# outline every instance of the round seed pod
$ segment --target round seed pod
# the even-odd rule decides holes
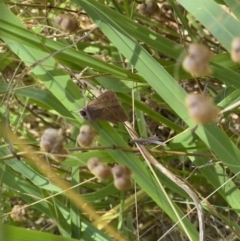
[[[126,190],[130,188],[132,184],[131,175],[131,170],[125,166],[119,165],[117,165],[112,168],[112,172],[114,180],[114,184],[117,189],[122,190]]]
[[[186,70],[184,71],[188,72],[194,76],[200,76],[209,75],[213,72],[212,71],[209,65],[209,61],[210,61],[213,55],[211,51],[204,45],[198,44],[190,44],[188,50],[188,54],[185,58],[182,64],[182,67]]]
[[[56,16],[54,20],[57,25],[64,31],[71,32],[75,31],[78,27],[78,22],[75,18],[70,15],[65,14],[61,14],[61,15]]]
[[[87,166],[91,173],[95,170],[93,169],[97,169],[96,168],[101,162],[102,161],[98,158],[95,157],[91,158],[90,158],[87,163]]]
[[[62,135],[62,131],[61,129],[59,130],[51,128],[45,130],[41,138],[40,144],[40,148],[44,151],[51,153],[57,152],[62,149],[62,145],[63,145],[64,138]]]
[[[210,67],[208,62],[206,63],[202,62],[198,62],[192,59],[191,57],[187,56],[186,56],[182,64],[182,66],[184,70],[192,75],[197,77],[202,76],[211,75],[212,73],[212,71]]]
[[[68,156],[69,152],[64,148],[62,148],[62,149],[57,152],[59,153],[54,153],[52,156],[54,159],[55,160],[59,162],[62,162],[66,160]]]
[[[141,14],[146,16],[150,16],[155,14],[160,10],[158,4],[154,1],[149,1],[147,2],[142,4],[138,4],[137,9],[140,15]]]
[[[117,165],[113,167],[112,170],[113,178],[115,179],[124,177],[123,178],[125,178],[125,177],[130,178],[131,176],[131,170],[125,166],[119,165]]]
[[[214,105],[213,100],[210,96],[207,96],[202,94],[192,93],[187,96],[185,100],[185,104],[189,112],[189,115],[192,120],[198,124],[206,124],[215,120],[217,117],[220,111],[218,107]]]
[[[82,125],[84,126],[81,126],[79,134],[77,138],[77,141],[80,146],[83,147],[87,148],[88,147],[93,147],[97,145],[96,141],[97,137],[97,133],[96,132],[92,127],[87,125]]]
[[[112,176],[111,168],[105,163],[102,162],[99,158],[93,157],[94,158],[90,158],[87,163],[87,166],[91,173],[96,176],[99,180],[103,180],[107,179]]]
[[[240,63],[240,37],[235,37],[237,38],[234,38],[231,44],[231,57],[234,62],[239,63]]]
[[[131,178],[130,178],[126,176],[121,176],[123,177],[116,178],[114,179],[114,183],[115,187],[119,190],[125,190],[129,189],[132,185],[132,181]]]
[[[213,54],[209,49],[207,46],[200,44],[192,43],[194,44],[190,44],[188,50],[188,56],[197,61],[202,61],[206,62],[210,61],[213,56]]]
[[[10,217],[15,221],[25,221],[27,219],[27,215],[26,208],[24,208],[28,205],[15,205],[12,209],[11,214],[10,212]]]

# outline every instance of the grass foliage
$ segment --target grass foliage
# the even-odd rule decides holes
[[[0,239],[10,241],[47,240],[62,241],[85,240],[89,241],[114,240],[190,240],[195,241],[199,240],[198,220],[194,202],[178,185],[154,168],[150,168],[135,146],[129,143],[131,139],[124,124],[112,125],[106,122],[89,123],[81,118],[76,111],[84,107],[87,101],[93,100],[93,87],[99,87],[116,92],[138,135],[142,137],[158,135],[167,143],[166,147],[158,146],[147,146],[148,150],[158,161],[186,183],[198,195],[205,213],[205,240],[240,240],[239,216],[240,212],[240,196],[238,176],[240,172],[239,129],[239,109],[235,107],[223,113],[218,123],[199,125],[195,132],[190,131],[196,125],[189,117],[184,101],[187,92],[200,91],[204,89],[212,96],[221,109],[231,106],[239,101],[240,87],[239,65],[232,62],[229,54],[233,38],[240,35],[240,8],[237,0],[177,0],[156,1],[162,6],[158,15],[143,16],[138,13],[136,1],[96,0],[36,1],[10,1],[0,1],[0,37],[1,41],[0,54],[0,91],[1,95],[0,118],[0,133],[1,137],[0,156],[1,206],[2,225],[0,229]],[[86,168],[86,161],[92,157],[98,157],[112,166],[116,163],[127,166],[133,173],[134,186],[127,191],[120,191],[115,188],[112,180],[98,182]],[[215,53],[211,63],[213,74],[207,77],[195,78],[184,71],[181,66],[186,47],[191,42],[200,42],[206,44]],[[44,130],[51,127],[64,129],[66,140],[65,147],[70,153],[63,163],[56,163],[49,154],[42,152],[39,148],[39,141]],[[76,140],[80,126],[84,124],[91,124],[99,135],[99,147],[84,150],[78,147]],[[59,29],[54,22],[54,17],[62,13],[70,13],[80,21],[81,29],[76,33],[67,33]],[[27,205],[24,221],[13,220],[10,216],[13,205]],[[91,31],[93,24],[97,24],[97,29]]]

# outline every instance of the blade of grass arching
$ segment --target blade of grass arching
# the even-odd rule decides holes
[[[213,61],[218,64],[227,68],[232,69],[238,69],[239,65],[236,63],[235,63],[232,61],[230,56],[229,53],[223,53],[216,55],[213,57]]]
[[[0,162],[0,175],[2,184],[13,190],[17,190],[19,197],[23,200],[28,204],[35,204],[29,208],[34,208],[40,211],[40,212],[53,219],[56,219],[55,212],[50,211],[49,207],[52,207],[47,204],[48,200],[39,202],[45,197],[48,197],[49,195],[44,196],[41,191],[41,187],[33,185],[33,184],[25,180],[22,176],[18,176],[15,171],[7,166],[5,166],[4,162]],[[82,233],[82,239],[85,240],[97,241],[100,240],[112,240],[106,235],[95,227],[90,223],[84,219],[83,219],[81,223]],[[59,209],[63,215],[64,220],[67,220],[69,217],[69,210],[66,205],[62,203],[57,200],[56,202]],[[2,156],[2,152],[0,152],[0,158]],[[3,156],[5,156],[4,152]],[[39,203],[34,203],[37,202]],[[67,231],[66,234],[67,236]]]
[[[77,241],[77,239],[68,238],[57,235],[55,235],[48,233],[30,230],[29,230],[25,228],[14,227],[9,225],[4,225],[3,227],[4,231],[8,234],[8,238],[7,241],[33,241],[31,240],[38,241],[48,240],[55,241]],[[113,239],[98,235],[98,233],[94,234],[96,235],[90,236],[92,235],[87,235],[80,240],[95,241],[113,241]]]
[[[102,7],[107,14],[127,32],[141,41],[142,41],[156,50],[162,52],[167,55],[179,61],[179,57],[183,50],[183,47],[157,34],[125,17],[121,15],[118,16],[113,10],[107,9],[104,5]],[[230,69],[222,68],[217,65],[222,63],[217,61],[216,60],[216,56],[212,62],[214,66],[213,67],[214,72],[213,75],[216,78],[227,84],[230,84],[240,89],[240,83],[234,80],[240,78],[240,74],[229,70]],[[178,75],[178,79],[192,78],[192,76],[188,75],[180,68]],[[172,76],[174,76],[174,72],[173,70]],[[97,6],[101,8],[102,5]],[[230,61],[232,64],[230,65],[235,65]],[[231,59],[228,57],[229,61]],[[171,52],[174,51],[174,54]]]
[[[39,66],[35,67],[33,71],[35,74],[45,85],[64,105],[69,111],[74,111],[78,109],[83,106],[83,101],[81,92],[71,80],[68,75],[66,75],[64,71],[60,70],[60,69],[52,71],[57,64],[53,59],[49,59],[44,62],[44,66]],[[19,40],[13,41],[13,40],[14,32],[12,32],[13,35],[9,36],[6,32],[8,30],[4,29],[4,31],[0,30],[2,38],[5,40],[16,54],[27,64],[36,62],[40,59],[42,59],[48,55],[35,47],[29,45],[27,41],[26,42]],[[5,10],[4,14],[0,14],[0,19],[4,17],[6,23],[8,19],[16,27],[15,31],[19,30],[19,37],[26,36],[23,34],[27,31],[29,39],[34,39],[41,47],[41,43],[37,37],[24,29],[19,23],[18,19],[7,9],[5,7],[3,3],[0,3],[0,12]],[[122,74],[123,70],[118,68],[120,74],[121,72],[121,77],[136,76],[130,73],[128,75]],[[100,65],[109,66],[106,69],[110,70],[110,66],[98,60],[98,68]],[[111,68],[114,69],[114,68],[111,64]],[[24,42],[23,45],[19,43]],[[117,71],[111,71],[115,73]]]
[[[80,161],[78,162],[70,160],[63,163],[64,166],[69,167],[75,167],[79,168],[81,166],[86,166],[87,160],[92,157],[96,156],[103,160],[107,163],[113,163],[115,162],[113,158],[109,155],[107,151],[96,151],[92,152],[93,151],[89,152],[78,154],[78,158]],[[115,194],[117,192],[115,188],[114,188],[112,184],[109,185],[105,187],[103,187],[99,190],[95,192],[88,194],[86,194],[82,195],[86,201],[92,202],[96,201],[96,196],[98,199],[102,199],[107,196]],[[161,180],[162,184],[171,190],[173,191],[171,192],[177,193],[181,196],[185,198],[189,198],[187,194],[182,192],[182,189],[174,183],[161,173],[158,173],[159,180]],[[193,138],[190,139],[185,137],[180,142],[180,143],[185,142],[189,144]],[[170,146],[176,149],[179,150],[179,144],[176,148],[177,143],[171,143]],[[199,147],[195,145],[194,148],[191,145],[191,152],[195,151],[197,148],[199,151]],[[184,148],[184,150],[188,149],[189,147],[190,146]],[[191,132],[187,133],[192,136]],[[167,150],[171,150],[171,148],[167,148]],[[182,144],[181,147],[183,148]],[[181,137],[183,136],[182,134]]]
[[[240,191],[233,181],[230,180],[226,172],[225,168],[224,168],[216,162],[216,163],[212,162],[211,158],[194,157],[190,156],[189,155],[189,159],[198,167],[200,167],[199,170],[210,184],[211,184],[214,189],[215,190],[219,189],[218,191],[219,193],[236,212],[240,214],[240,205],[238,201],[240,197]],[[177,143],[181,143],[187,150],[189,143],[189,141],[183,141],[181,136],[175,138],[171,144]],[[199,152],[199,149],[196,150],[192,152],[200,153],[204,154],[206,152]]]
[[[21,179],[11,168],[5,167],[3,163],[0,166],[1,183],[5,185],[9,188],[18,191],[18,194],[21,199],[28,203],[32,203],[38,201],[43,198],[43,197],[39,191],[39,188],[36,188],[34,185],[30,184],[26,181]],[[41,212],[48,216],[52,216],[51,215],[49,211],[45,202],[40,202],[36,204],[35,203],[33,207],[37,209]]]
[[[114,186],[112,182],[110,185],[105,186],[98,190],[94,192],[87,194],[83,194],[82,196],[84,199],[85,200],[89,202],[89,203],[93,203],[97,201],[95,200],[99,200],[103,199],[108,196],[114,195],[114,194],[119,192]]]
[[[7,241],[27,241],[34,240],[38,241],[47,240],[58,241],[62,240],[62,236],[55,235],[47,233],[36,231],[30,230],[25,228],[21,228],[8,225],[4,225],[4,231],[8,233],[8,237]],[[74,239],[66,238],[63,240],[70,241],[77,241]],[[4,238],[3,240],[5,240]]]
[[[49,182],[47,179],[43,182],[41,175],[34,171],[35,174],[32,176],[32,172],[28,166],[24,166],[28,169],[26,171],[21,167],[24,162],[20,162],[17,160],[11,159],[13,160],[7,160],[6,163],[10,165],[12,169],[3,170],[7,168],[2,169],[1,175],[1,179],[4,184],[9,187],[19,191],[19,194],[23,200],[24,200],[29,204],[39,201],[44,198],[48,198],[51,194],[44,191],[45,186],[49,186]],[[66,206],[62,203],[57,200],[53,203],[49,204],[49,200],[45,200],[47,201],[40,202],[33,205],[40,211],[53,219],[58,223],[58,218],[60,221],[59,228],[63,236],[68,237],[70,236],[70,226],[66,224],[65,220],[69,217],[69,209],[66,210]],[[87,225],[85,221],[81,223],[84,230],[88,226],[89,233],[96,233],[96,229],[90,224]],[[14,165],[11,165],[12,161],[14,163],[21,164],[16,166],[17,170],[17,173],[21,173],[20,179],[25,178],[22,180],[16,179],[16,171],[14,171]],[[5,157],[9,151],[1,148],[1,153],[0,157]],[[56,191],[53,185],[48,188],[51,192],[55,190],[55,193],[61,191],[58,187]],[[37,185],[31,185],[24,179],[32,181],[32,183]],[[41,176],[40,182],[33,181],[39,179]],[[2,166],[0,166],[0,171],[4,163],[2,161]],[[42,190],[42,196],[38,189]],[[11,178],[11,172],[15,172],[14,173]],[[27,173],[30,175],[23,176]],[[62,214],[65,217],[61,218]],[[69,227],[69,230],[65,229]]]
[[[115,11],[110,10],[103,5],[105,11],[113,17],[122,27],[130,33],[135,36],[140,40],[146,42],[150,46],[151,46],[155,49],[160,51],[171,57],[177,59],[180,54],[183,50],[182,46],[175,43],[154,33],[146,28],[141,26],[126,18],[121,15],[117,15]],[[17,18],[13,15],[12,15],[6,19],[11,19],[12,23],[6,21],[0,27],[1,36],[6,36],[10,41],[15,40],[19,43],[21,43],[32,46],[37,50],[37,49],[42,51],[43,46],[40,42],[44,42],[45,49],[44,50],[48,49],[52,51],[57,51],[65,46],[55,41],[52,41],[41,36],[34,35],[29,31],[16,24],[13,20]],[[65,64],[70,63],[70,62],[75,65],[77,63],[97,69],[111,73],[120,78],[130,79],[137,80],[141,80],[138,75],[130,73],[130,72],[109,64],[105,63],[73,49],[68,49],[63,53],[61,53],[56,56],[59,60],[63,59]],[[231,73],[225,73],[224,76],[218,75],[218,79],[219,77],[223,82],[226,76],[231,76]],[[5,13],[0,15],[0,19],[5,16],[8,10],[1,7],[0,12],[1,10]],[[79,98],[79,94],[77,92],[74,96],[76,100]],[[83,105],[81,103],[80,101],[78,108]],[[8,32],[10,28],[12,31]],[[73,111],[77,109],[77,108],[74,108]],[[1,20],[4,21],[4,18]],[[216,72],[218,72],[218,68]]]
[[[224,0],[224,1],[229,8],[232,13],[236,16],[239,21],[240,19],[240,4],[238,0]]]
[[[152,19],[146,16],[140,15],[142,14],[138,14],[134,12],[133,13],[133,19],[141,20],[141,22],[150,26],[156,27],[162,30],[161,31],[161,32],[168,35],[169,37],[169,35],[175,37],[175,38],[179,38],[180,36],[177,32],[167,26],[163,23],[152,21]]]
[[[70,201],[70,211],[71,229],[71,237],[77,239],[81,239],[81,220],[80,213],[78,207],[77,208],[75,204]],[[71,185],[73,186],[78,185],[76,184],[80,183],[80,177],[79,168],[73,167],[71,170],[71,178],[72,176]],[[78,186],[74,188],[74,190],[76,193],[80,193],[80,186]]]
[[[33,33],[25,28],[20,22],[3,3],[0,2],[0,19],[4,24],[0,25],[0,30],[1,36],[5,42],[13,44],[15,42],[19,43],[19,47],[23,45],[27,48],[27,47],[31,48],[32,53],[35,53],[35,51],[40,51],[46,54],[43,56],[48,56],[51,52],[55,52],[62,48],[67,47],[66,46],[58,42],[49,39],[39,35]],[[67,62],[70,66],[72,62],[73,66],[74,65],[78,64],[84,67],[88,66],[98,70],[102,72],[106,72],[123,79],[130,79],[138,81],[142,80],[138,75],[130,72],[126,70],[100,60],[80,51],[78,51],[72,48],[69,48],[64,51],[58,54],[54,57],[60,61],[63,61],[67,66]],[[15,51],[17,55],[21,57],[25,53],[21,51],[25,50],[23,49],[19,52]],[[35,63],[30,60],[25,63],[29,65]],[[47,62],[43,62],[43,66],[48,66]]]
[[[70,159],[64,162],[62,166],[70,167],[74,167],[78,168],[81,166],[86,166],[87,160],[92,157],[95,156],[99,157],[99,158],[104,160],[104,162],[109,163],[113,163],[115,162],[113,158],[109,155],[107,151],[103,150],[101,151],[92,151],[76,155],[80,161],[74,161]],[[113,184],[111,184],[105,187],[101,187],[101,189],[95,192],[88,194],[86,194],[82,195],[86,201],[91,202],[97,201],[96,200],[96,198],[101,199],[102,199],[107,196],[115,194],[117,192],[115,188],[114,189]],[[158,173],[159,179],[163,184],[163,185],[167,187],[175,193],[177,193],[183,197],[188,198],[187,194],[182,192],[182,189],[174,183],[172,182],[161,173]],[[185,142],[189,144],[193,138],[188,138],[184,137],[180,142],[180,143]],[[176,143],[171,143],[170,146],[176,149],[179,150],[179,146],[176,147]],[[191,145],[191,152],[197,149],[199,149],[199,147],[195,145],[194,148]],[[189,134],[189,137],[193,135],[189,132],[184,134]],[[114,150],[116,149],[114,148],[110,148]],[[181,137],[183,136],[185,135],[181,135]],[[166,149],[169,150],[169,148]]]
[[[225,48],[230,51],[231,42],[233,38],[240,35],[239,27],[240,29],[240,23],[229,14],[221,8],[218,4],[213,1],[203,0],[194,0],[190,1],[186,0],[178,0],[178,2],[209,30],[212,34],[221,44]]]
[[[239,73],[236,72],[230,69],[226,68],[225,67],[218,64],[214,62],[212,62],[211,65],[213,72],[212,76],[216,78],[217,79],[221,80],[222,82],[226,84],[234,87],[240,89],[240,82],[238,80],[240,76]]]
[[[81,104],[83,107],[83,99],[81,99],[82,95],[80,91],[63,70],[54,68],[58,65],[52,57],[44,62],[44,66],[36,66],[32,71],[55,96],[63,103],[65,107],[71,111],[77,110],[79,107],[79,101]],[[39,50],[32,46],[27,42],[23,43],[21,41],[13,40],[12,36],[8,36],[6,33],[7,30],[4,31],[0,29],[0,33],[2,38],[8,45],[17,56],[28,66],[49,55],[41,50]],[[7,9],[5,5],[0,1],[0,21],[9,22],[14,25],[18,30],[14,30],[22,34],[24,29],[18,18]],[[31,34],[33,39],[39,44],[41,43],[35,34]]]
[[[90,0],[98,9],[106,14],[116,23],[129,34],[133,37],[145,43],[150,47],[165,54],[170,57],[178,61],[179,61],[179,57],[184,50],[183,46],[180,45],[166,38],[165,38],[158,34],[122,15],[121,15],[101,4],[92,0]],[[233,85],[238,88],[240,88],[240,83],[237,82],[236,79],[240,79],[240,73],[234,73],[226,68],[221,68],[215,60],[212,61],[213,65],[213,69],[214,71],[213,76],[225,83]],[[179,75],[179,79],[186,78],[186,73],[183,73],[183,77],[180,71]],[[219,35],[223,38],[225,37],[220,30]],[[190,5],[193,1],[188,1]],[[205,18],[205,14],[201,17]],[[75,0],[76,4],[79,1]],[[211,26],[210,22],[207,23]],[[188,77],[192,78],[189,74]],[[238,27],[236,26],[238,29],[239,25],[238,23]],[[235,23],[237,22],[235,19]],[[230,41],[229,44],[230,47]]]
[[[14,93],[18,96],[29,97],[32,101],[36,103],[40,106],[49,108],[57,112],[63,117],[69,119],[73,119],[73,117],[71,114],[62,104],[52,93],[45,90],[42,90],[38,88],[29,87],[23,86],[24,87],[18,86],[15,91]],[[2,83],[1,82],[0,93],[4,93],[10,90],[13,85]]]
[[[45,202],[46,201],[40,202],[40,200],[44,197],[39,190],[40,189],[33,186],[35,185],[31,185],[24,180],[23,179],[22,181],[20,176],[17,181],[15,181],[16,177],[16,174],[10,169],[5,169],[9,172],[8,173],[4,172],[2,167],[0,165],[0,172],[2,180],[2,183],[8,187],[19,192],[19,197],[27,203],[30,204],[36,202],[33,206],[29,207],[32,208],[38,209],[41,213],[43,213],[53,219],[56,219],[56,215],[53,211],[52,213],[49,205],[49,201]],[[67,225],[66,220],[67,214],[65,211],[65,217],[62,218],[61,223],[62,225],[59,226],[60,231],[62,235],[66,237],[69,236],[69,232],[66,228],[70,225]]]
[[[131,34],[132,37],[144,42],[155,49],[160,51],[170,57],[177,59],[182,51],[183,51],[183,47],[179,44],[164,37],[148,29],[148,28],[136,23],[136,22],[122,15],[111,9],[100,3],[93,0],[90,0],[89,3],[93,4],[97,7],[99,11],[104,12],[107,16],[113,20],[120,26],[128,33]],[[81,4],[81,0],[74,0],[77,4]]]
[[[100,17],[102,20],[100,26],[102,30],[108,37],[119,49],[122,53],[133,65],[151,86],[172,109],[190,126],[194,126],[194,123],[190,119],[183,101],[186,95],[185,91],[181,88],[171,76],[142,48],[117,25],[96,7],[88,1],[87,3],[83,0],[81,1],[81,4],[88,12],[91,17],[97,22]],[[228,137],[213,124],[203,126],[199,126],[196,132],[207,145],[225,161],[233,166],[235,166],[240,160],[240,153],[236,146],[228,139]],[[235,168],[234,173],[239,172]]]
[[[111,90],[115,92],[118,92],[127,93],[131,92],[131,88],[128,86],[132,86],[132,83],[129,81],[123,81],[120,79],[104,76],[102,77],[97,77],[96,80],[97,84],[99,84],[106,89]]]
[[[114,45],[118,47],[120,51],[132,64],[152,87],[187,124],[193,127],[195,124],[189,119],[188,114],[183,102],[186,95],[184,91],[166,71],[142,48],[122,29],[114,22],[110,19],[95,6],[88,1],[81,0],[81,5],[95,21],[101,20],[100,28],[108,37],[112,41]],[[240,153],[238,149],[218,127],[214,124],[210,124],[205,126],[199,126],[196,133],[202,140],[234,173],[238,173],[240,170],[238,163],[240,162]]]
[[[51,183],[43,176],[42,176],[37,172],[23,162],[19,162],[19,161],[15,159],[11,159],[6,161],[6,165],[10,167],[18,173],[21,173],[24,177],[32,182],[32,183],[40,188],[44,188],[43,189],[55,192],[59,192],[61,189],[58,188],[58,187]],[[11,154],[7,151],[5,151],[1,149],[1,156],[4,157],[8,154],[6,153]]]
[[[234,211],[240,215],[240,205],[239,200],[240,196],[240,192],[239,188],[235,185],[235,183],[229,179],[226,173],[226,170],[216,163],[212,165],[208,165],[208,160],[201,158],[196,158],[190,157],[195,165],[197,166],[201,166],[202,168],[199,169],[208,181],[214,188],[214,189],[218,189],[218,193],[225,199],[228,204]],[[202,166],[206,165],[207,169]]]
[[[134,153],[130,153],[124,152],[120,150],[108,150],[108,152],[119,164],[127,166],[133,173],[133,178],[140,186],[169,216],[174,222],[178,221],[176,215],[163,192],[159,187],[156,181],[152,176],[150,172],[146,167]],[[94,123],[93,125],[101,137],[100,143],[104,146],[109,145],[126,146],[126,144],[122,138],[108,123],[100,122],[98,124]],[[183,222],[188,231],[189,235],[191,236],[192,240],[198,240],[197,232],[193,225],[184,217]],[[177,211],[179,216],[182,218],[183,214],[178,206],[172,203]]]
[[[240,100],[240,90],[237,89],[237,90],[232,91],[231,93],[226,96],[227,95],[223,96],[226,98],[222,98],[221,101],[222,102],[217,103],[219,104],[217,105],[223,109],[232,105],[236,103]]]
[[[58,113],[63,117],[67,119],[74,119],[72,115],[64,106],[52,93],[45,90],[42,90],[38,88],[32,88],[26,87],[28,88],[19,89],[15,91],[15,94],[18,96],[28,97],[34,102],[38,104],[38,106],[42,106],[40,105],[46,106],[51,109]]]

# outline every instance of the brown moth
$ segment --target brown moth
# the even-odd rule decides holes
[[[114,123],[119,122],[124,122],[128,120],[127,116],[119,102],[116,95],[113,91],[106,91],[100,95],[86,106],[85,108],[79,111],[80,116],[85,119],[91,121],[101,121],[99,120],[112,122]]]

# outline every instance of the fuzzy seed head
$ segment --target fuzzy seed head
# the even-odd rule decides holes
[[[188,50],[188,56],[193,59],[197,61],[202,61],[206,62],[210,61],[213,56],[213,53],[209,50],[207,46],[200,44],[190,44]]]
[[[150,16],[155,14],[160,10],[158,4],[154,1],[149,1],[147,2],[142,4],[138,4],[137,9],[140,15],[141,14],[146,16]]]
[[[54,153],[57,152],[62,149],[62,144],[63,146],[64,137],[62,136],[62,132],[63,131],[51,128],[50,128],[45,130],[41,138],[40,145],[40,146],[42,150],[50,153]]]
[[[206,124],[215,120],[217,117],[220,111],[218,107],[214,105],[213,100],[210,96],[206,96],[202,94],[198,94],[194,93],[188,95],[185,100],[185,104],[189,112],[189,115],[192,120],[198,124]]]
[[[194,76],[200,76],[209,75],[213,72],[212,71],[209,65],[209,61],[210,61],[213,55],[211,51],[205,46],[200,44],[190,44],[189,47],[188,51],[188,55],[185,58],[182,64],[182,66],[185,70],[187,72]]]
[[[96,132],[92,127],[87,125],[82,125],[84,126],[81,126],[79,134],[77,138],[77,141],[80,146],[83,147],[87,148],[88,147],[92,147],[96,146],[97,133]]]
[[[100,163],[93,171],[93,173],[100,181],[110,178],[112,176],[111,169],[109,166],[104,163]]]
[[[112,172],[114,179],[117,178],[125,177],[130,178],[131,176],[131,170],[125,166],[119,165],[117,165],[112,168]]]
[[[120,178],[115,178],[114,181],[114,186],[119,190],[125,190],[129,189],[132,185],[132,180],[130,178],[126,177],[118,177]]]
[[[27,219],[27,215],[26,208],[24,208],[28,205],[15,205],[12,209],[11,214],[10,212],[10,217],[15,221],[25,221]]]
[[[186,56],[182,64],[183,69],[187,72],[191,74],[193,76],[197,76],[195,77],[210,75],[212,74],[212,70],[211,69],[208,62],[207,63],[194,61],[191,57],[187,56]]]
[[[78,26],[78,21],[73,17],[70,15],[62,14],[55,17],[55,22],[63,31],[72,32],[76,30]]]
[[[104,180],[110,178],[112,174],[111,169],[107,164],[102,162],[99,158],[93,157],[94,158],[90,158],[87,163],[87,166],[91,173],[96,176],[99,180]]]
[[[51,142],[49,140],[45,139],[41,139],[40,146],[41,149],[46,152],[51,152],[52,146]]]
[[[240,37],[235,37],[237,38],[234,38],[231,44],[231,57],[234,62],[239,63],[240,63]]]
[[[94,158],[90,158],[87,163],[87,166],[91,173],[92,172],[93,172],[94,169],[98,167],[97,166],[101,163],[101,160],[99,158],[93,157]]]

